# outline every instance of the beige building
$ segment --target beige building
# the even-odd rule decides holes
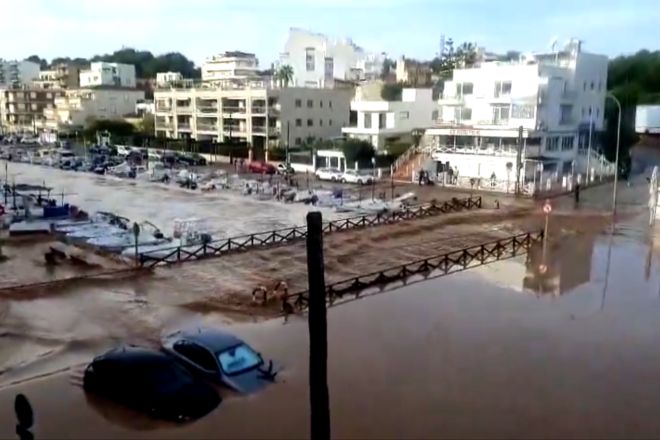
[[[342,127],[348,126],[352,94],[350,90],[299,88],[275,88],[264,82],[253,81],[233,82],[212,87],[189,83],[188,88],[160,88],[155,91],[156,115],[155,126],[156,134],[170,138],[193,138],[199,140],[224,141],[230,139],[249,142],[257,152],[268,150],[267,146],[287,143],[292,146],[301,144],[309,137],[325,139],[342,136]]]
[[[80,83],[80,68],[75,66],[65,64],[60,64],[48,70],[40,71],[37,79],[33,83],[35,88],[48,89],[66,89],[79,87]]]
[[[58,131],[83,128],[90,119],[114,119],[121,120],[125,115],[134,113],[137,104],[144,99],[144,91],[135,89],[109,86],[102,86],[98,87],[91,87],[68,90],[61,96],[55,99],[53,107],[44,110],[44,116],[41,128],[51,131]]]
[[[402,58],[397,61],[396,68],[396,82],[403,83],[411,87],[419,87],[430,86],[432,83],[432,77],[433,73],[429,64],[413,60],[407,59]]]
[[[22,88],[14,88],[0,89],[0,132],[36,132],[42,125],[44,118],[44,111],[53,108],[56,99],[64,95],[64,90],[47,90],[24,87]]]

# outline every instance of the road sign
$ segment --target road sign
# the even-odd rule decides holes
[[[539,267],[539,271],[541,274],[545,274],[547,271],[547,266],[544,264],[540,264]]]
[[[546,202],[543,207],[543,210],[545,214],[550,214],[552,211],[552,207],[550,203],[546,201]]]

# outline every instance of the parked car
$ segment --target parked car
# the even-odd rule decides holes
[[[373,176],[366,174],[362,174],[356,170],[346,170],[341,177],[340,182],[345,183],[354,183],[360,185],[369,184],[373,184]]]
[[[134,346],[127,346],[111,350],[97,357],[89,364],[84,373],[83,386],[86,392],[95,394],[149,415],[155,418],[178,422],[182,422],[201,418],[215,409],[222,402],[219,394],[207,384],[194,376],[184,367],[174,359],[161,352]]]
[[[184,153],[179,155],[179,161],[184,163],[189,166],[206,166],[207,162],[205,158],[199,154],[195,153]]]
[[[282,163],[278,163],[277,166],[277,174],[286,175],[294,175],[296,171],[292,168],[290,164]]]
[[[321,168],[315,171],[315,175],[318,180],[322,180],[333,181],[333,182],[341,180],[343,174],[341,170],[337,168],[333,168],[327,167],[329,168]]]
[[[192,331],[179,331],[165,338],[162,347],[164,351],[180,360],[184,365],[208,380],[225,385],[237,391],[244,393],[249,393],[257,391],[273,382],[277,373],[274,369],[272,361],[266,365],[260,354],[253,349],[246,343],[232,334],[214,328],[204,328]]]
[[[249,172],[262,174],[263,173],[271,175],[272,174],[276,174],[277,170],[276,167],[269,163],[264,162],[260,162],[256,161],[258,162],[253,162],[249,163],[248,168]]]

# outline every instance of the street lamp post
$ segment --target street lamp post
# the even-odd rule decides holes
[[[616,143],[615,164],[614,187],[613,191],[613,195],[612,204],[613,214],[616,214],[616,210],[618,182],[619,161],[620,151],[620,137],[621,133],[622,113],[622,109],[621,105],[619,101],[615,96],[609,93],[605,97],[612,99],[618,107],[618,114],[617,137]]]

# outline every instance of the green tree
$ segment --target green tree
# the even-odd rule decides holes
[[[404,83],[399,83],[389,84],[387,83],[382,85],[381,92],[381,98],[386,101],[400,101],[402,98],[402,92],[404,87]]]
[[[375,150],[372,144],[367,141],[356,139],[346,139],[341,145],[341,149],[349,168],[352,168],[350,164],[357,163],[360,168],[371,167],[372,160],[375,156]]]
[[[293,81],[294,73],[293,68],[289,65],[283,65],[277,70],[276,79],[282,82],[283,87],[287,87]]]
[[[83,133],[86,140],[95,142],[97,133],[102,133],[106,132],[110,134],[111,138],[114,142],[119,144],[129,142],[136,133],[136,127],[131,123],[121,120],[111,120],[90,118],[86,123],[86,127]]]
[[[145,114],[138,124],[137,130],[142,134],[148,136],[154,136],[155,130],[155,119],[153,114]]]
[[[386,58],[383,62],[381,73],[380,77],[382,78],[380,79],[386,79],[389,75],[395,71],[396,67],[396,61]]]
[[[179,72],[186,78],[197,78],[201,77],[200,69],[195,66],[194,62],[189,59],[180,53],[174,52],[167,53],[156,56],[149,51],[138,50],[130,48],[123,48],[109,54],[102,54],[96,55],[89,59],[82,58],[60,57],[53,58],[48,65],[51,66],[59,64],[68,64],[84,68],[88,67],[91,62],[97,62],[101,61],[135,65],[137,78],[151,79],[156,77],[156,73],[170,71]],[[36,55],[32,55],[28,60],[38,62],[45,68],[45,60]]]

